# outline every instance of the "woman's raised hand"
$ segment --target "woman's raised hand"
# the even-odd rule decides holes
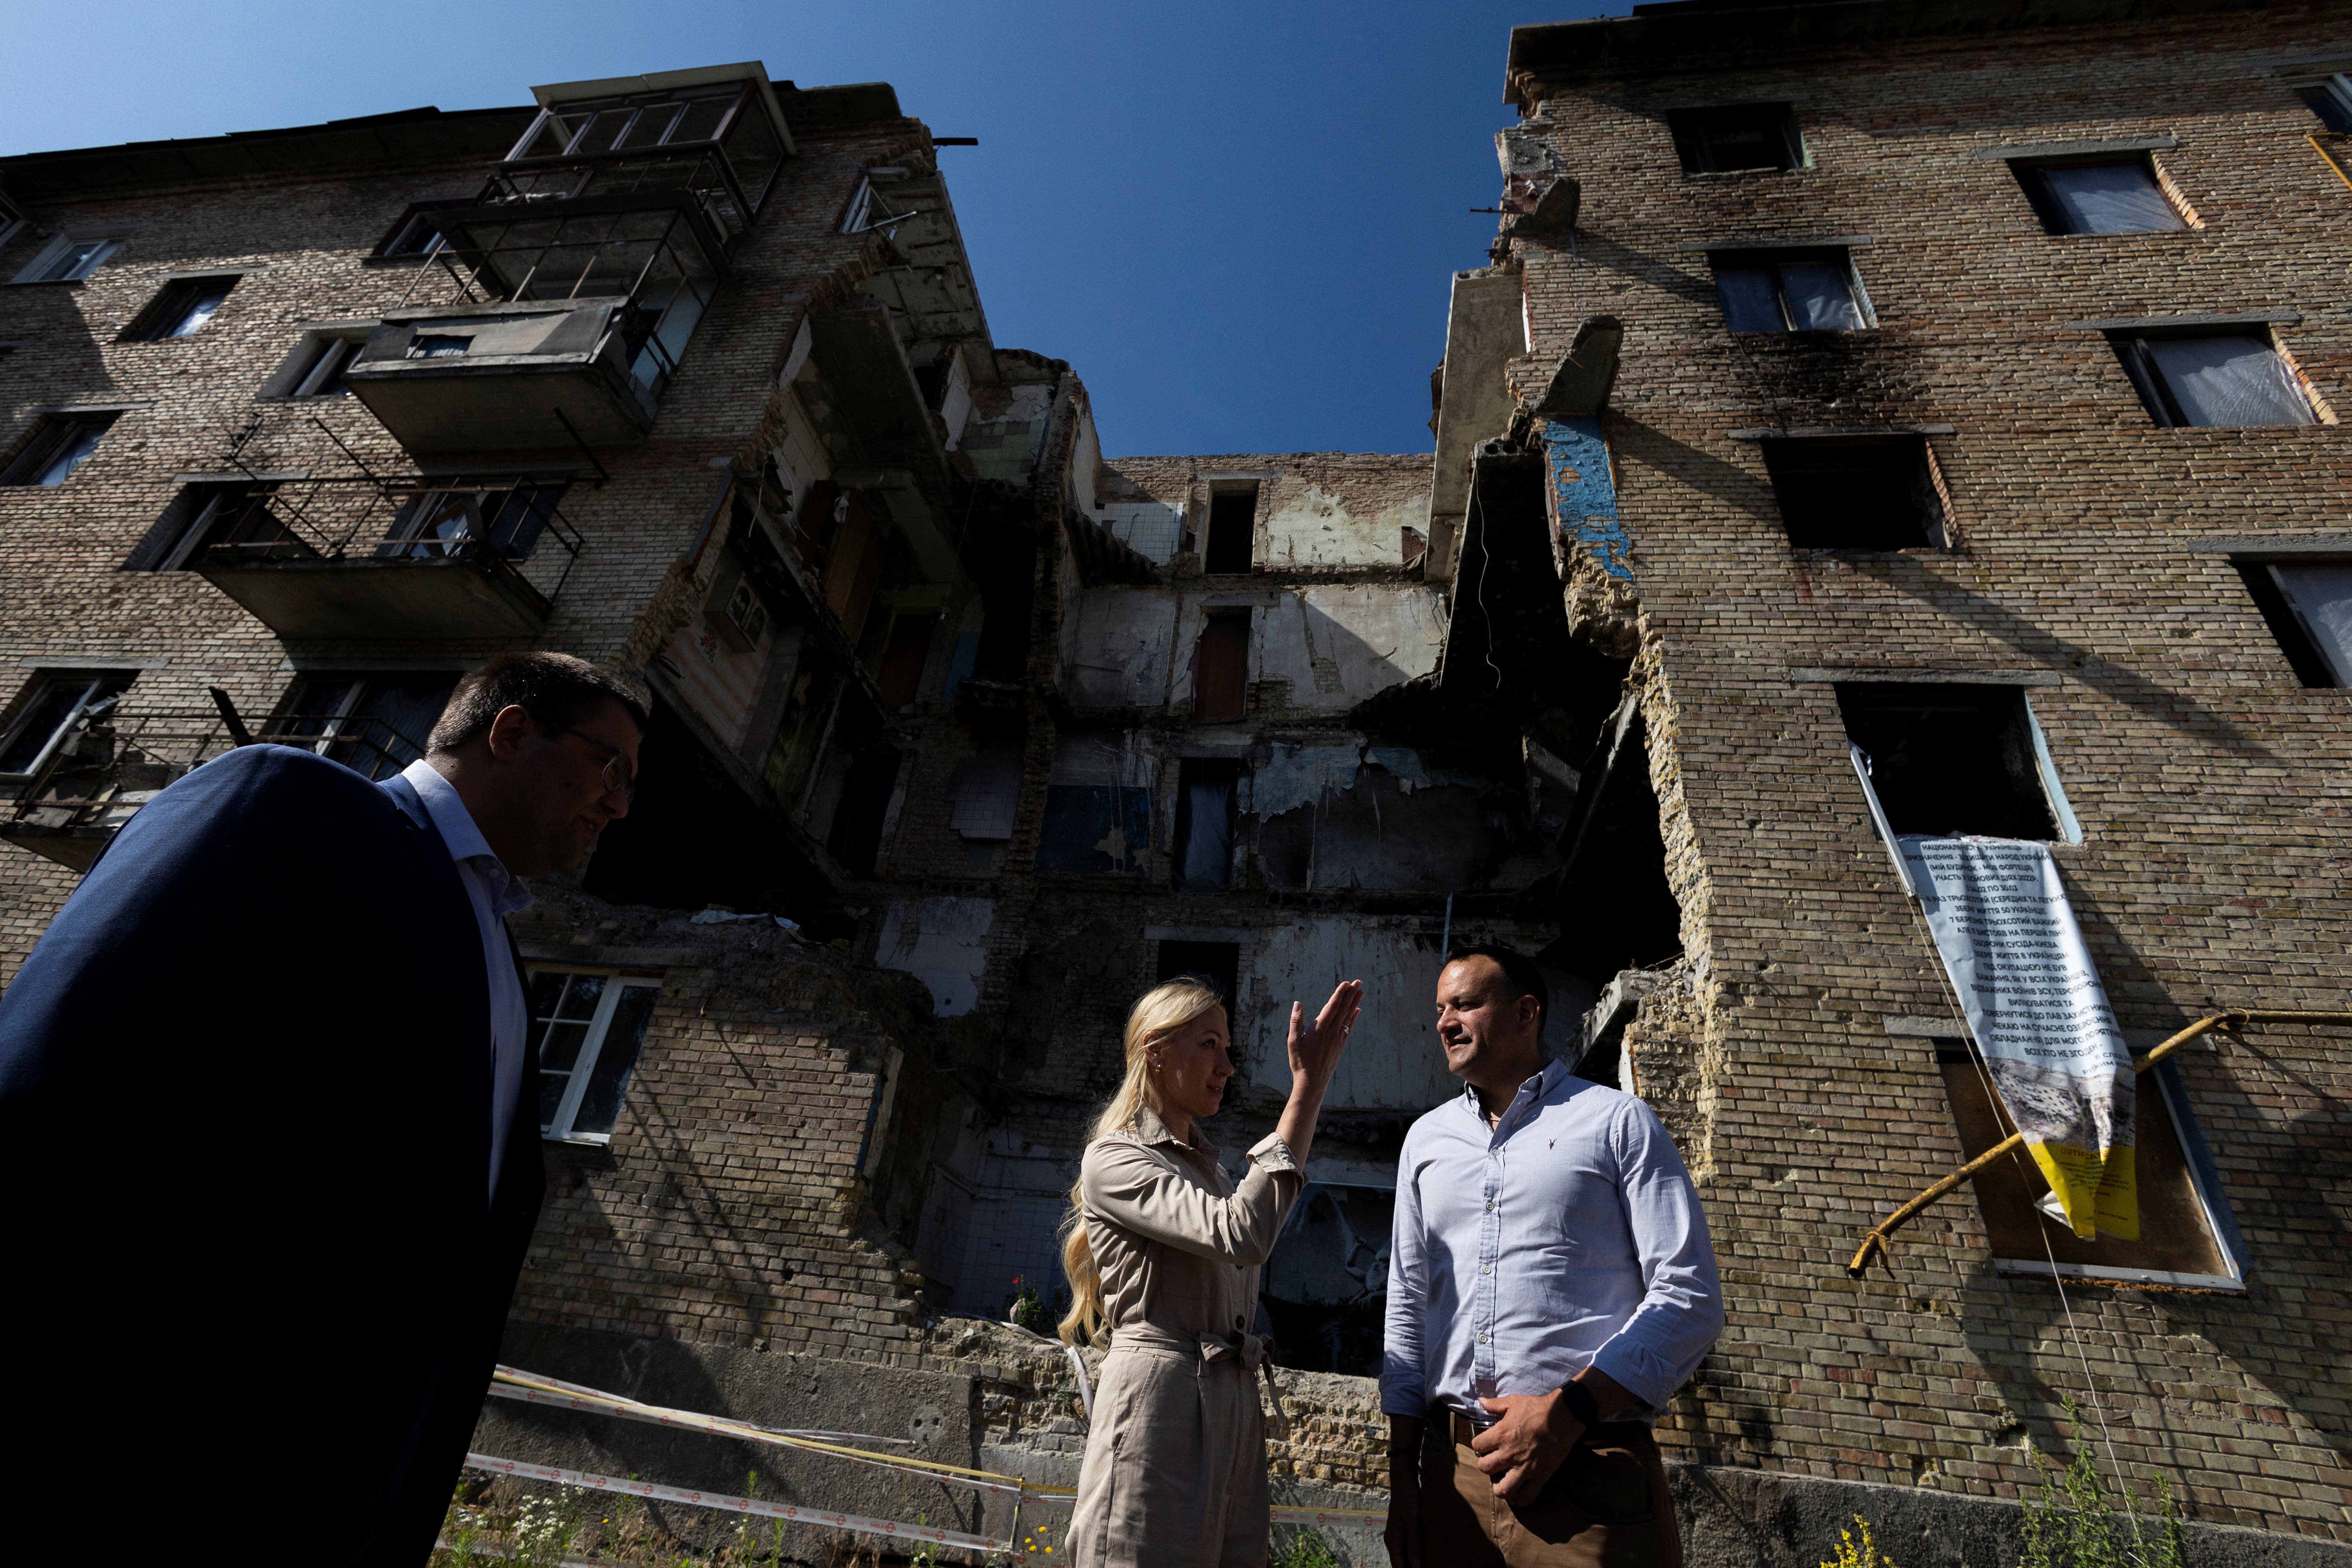
[[[1306,1018],[1303,1005],[1295,1001],[1289,1026],[1287,1048],[1294,1089],[1307,1089],[1318,1099],[1331,1079],[1360,1011],[1364,988],[1360,980],[1339,984],[1310,1026]]]

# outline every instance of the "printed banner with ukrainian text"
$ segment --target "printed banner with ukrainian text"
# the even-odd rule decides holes
[[[1930,929],[2000,1100],[2051,1187],[2068,1227],[2086,1240],[2101,1230],[2124,1239],[2138,1239],[2139,1226],[2134,1168],[2136,1082],[2133,1066],[2047,845],[2039,842],[1969,837],[1901,836],[1897,842],[1917,889]]]

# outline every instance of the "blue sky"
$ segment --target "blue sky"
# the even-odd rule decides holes
[[[886,79],[937,134],[979,136],[979,148],[941,150],[996,342],[1070,360],[1089,385],[1109,453],[1428,450],[1427,374],[1441,355],[1450,271],[1483,263],[1495,220],[1465,209],[1493,205],[1500,184],[1491,135],[1513,117],[1500,99],[1509,26],[1627,8],[1578,0],[1550,9],[1521,0],[1167,5],[943,3],[794,4],[406,0],[394,5],[234,0],[226,6],[88,0],[21,9],[8,28],[17,70],[0,100],[0,154],[290,125],[435,104],[445,110],[528,102],[531,84],[755,58],[803,86]]]

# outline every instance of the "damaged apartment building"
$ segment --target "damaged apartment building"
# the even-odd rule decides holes
[[[0,553],[5,964],[16,963],[109,835],[187,766],[253,740],[311,746],[377,775],[410,759],[457,672],[503,647],[572,650],[641,681],[656,712],[635,809],[514,926],[535,975],[552,1190],[511,1321],[509,1362],[662,1405],[892,1436],[939,1460],[1067,1480],[1083,1425],[1059,1355],[965,1323],[1059,1286],[1055,1229],[1134,995],[1170,974],[1203,974],[1229,998],[1239,1077],[1209,1134],[1236,1161],[1276,1114],[1287,1009],[1358,977],[1370,989],[1264,1302],[1296,1421],[1273,1447],[1296,1498],[1381,1484],[1376,1366],[1396,1152],[1407,1124],[1454,1091],[1429,1026],[1445,945],[1502,939],[1536,953],[1552,980],[1549,1049],[1660,1112],[1698,1180],[1725,1273],[1727,1331],[1661,1424],[1689,1532],[1743,1561],[1814,1563],[1787,1521],[1869,1510],[1905,1563],[1994,1562],[2038,1455],[2073,1452],[2069,1397],[2105,1423],[2101,1454],[2139,1496],[2165,1480],[2213,1554],[2352,1541],[2345,1028],[2264,1023],[2210,1037],[2138,1079],[2143,1237],[2084,1240],[2042,1218],[2032,1181],[1998,1167],[1913,1220],[1883,1266],[1848,1271],[1863,1233],[2000,1137],[1977,1048],[1881,832],[2046,843],[2127,1041],[2141,1049],[2219,1008],[2344,1012],[2352,485],[2338,413],[2351,394],[2352,36],[2326,6],[2210,0],[1753,5],[1687,0],[1509,35],[1496,236],[1447,290],[1427,453],[1108,457],[1069,366],[992,342],[930,134],[882,85],[800,89],[750,65],[537,89],[537,105],[0,159]],[[478,1447],[732,1489],[757,1463],[764,1495],[982,1527],[969,1497],[491,1402]]]

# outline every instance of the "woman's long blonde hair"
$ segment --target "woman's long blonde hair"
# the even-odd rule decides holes
[[[1087,1134],[1087,1146],[1112,1133],[1132,1128],[1143,1108],[1160,1109],[1150,1074],[1149,1047],[1223,1003],[1217,993],[1197,978],[1181,977],[1158,985],[1142,995],[1129,1011],[1124,1032],[1125,1071],[1121,1082]],[[1104,1329],[1100,1281],[1085,1226],[1082,1180],[1070,1190],[1070,1208],[1063,1222],[1063,1266],[1072,1292],[1072,1307],[1057,1326],[1062,1340],[1076,1343],[1083,1337],[1099,1342]]]

